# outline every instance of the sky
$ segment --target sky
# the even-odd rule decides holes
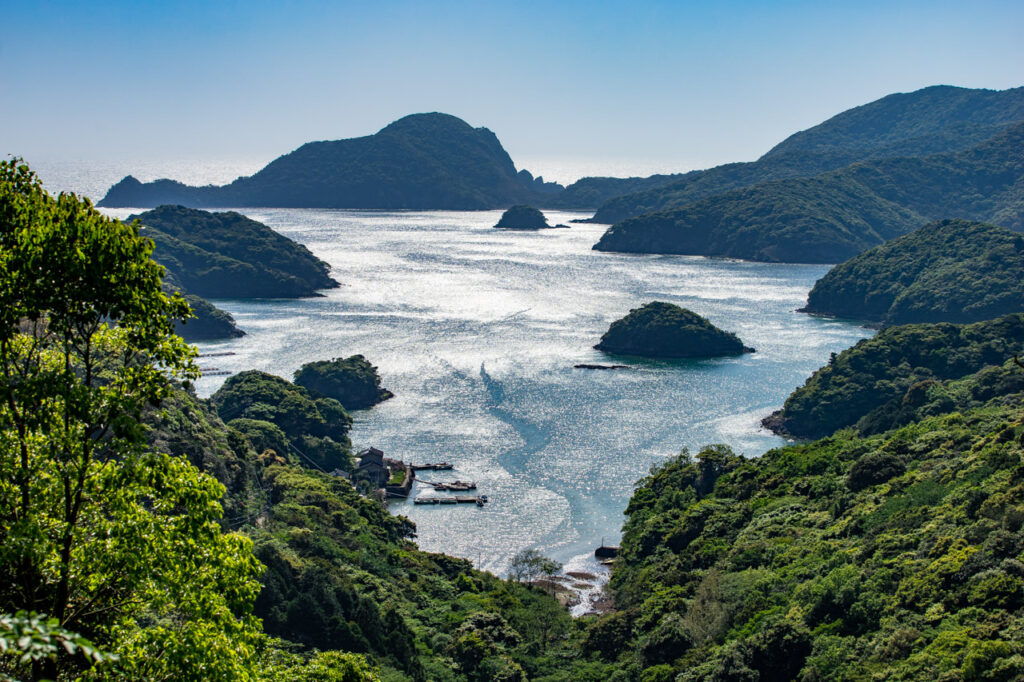
[[[861,0],[856,2],[729,0],[714,2],[606,1],[294,1],[228,0],[195,2],[0,0],[0,155],[14,154],[27,160],[138,163],[174,159],[260,159],[258,166],[308,141],[364,136],[411,112],[444,111],[495,132],[518,166],[566,183],[583,174],[609,175],[680,171],[757,158],[787,136],[849,108],[889,94],[939,84],[998,89],[1024,85],[1024,1]]]

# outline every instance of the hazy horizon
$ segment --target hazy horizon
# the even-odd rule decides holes
[[[309,141],[367,136],[407,114],[440,110],[494,131],[518,167],[566,184],[583,175],[678,172],[755,159],[786,137],[845,110],[891,94],[941,84],[1000,90],[1021,85],[1024,45],[1015,34],[1024,21],[1024,5],[996,0],[971,4],[862,2],[851,8],[806,2],[637,3],[477,4],[460,1],[363,3],[192,3],[66,2],[14,3],[3,0],[7,30],[0,39],[0,154],[21,156],[32,162],[132,163],[141,160],[259,160],[259,166]]]

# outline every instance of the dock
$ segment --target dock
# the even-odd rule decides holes
[[[413,471],[426,470],[453,470],[453,465],[444,461],[439,463],[410,464],[410,466]]]
[[[445,505],[475,503],[476,505],[481,507],[487,503],[488,499],[486,495],[474,496],[463,496],[434,497],[422,496],[414,498],[414,503],[418,505]]]
[[[234,373],[228,370],[222,370],[215,368],[208,369],[204,369],[200,368],[201,375],[205,377],[214,376],[228,376]]]
[[[432,482],[417,478],[419,482],[432,487],[438,491],[443,491],[462,492],[474,490],[478,487],[475,482],[456,481],[452,482]]]

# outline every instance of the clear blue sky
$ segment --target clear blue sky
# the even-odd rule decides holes
[[[444,111],[494,131],[520,167],[553,159],[592,160],[631,159],[684,169],[755,158],[786,136],[843,110],[891,93],[939,84],[1000,89],[1024,85],[1024,1],[823,1],[613,2],[360,1],[76,2],[0,0],[0,153],[52,160],[277,156],[306,141],[367,135],[409,112]]]

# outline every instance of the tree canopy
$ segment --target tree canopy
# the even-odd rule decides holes
[[[70,632],[87,636],[99,649],[119,656],[103,676],[246,679],[259,627],[251,612],[260,568],[247,539],[220,531],[222,486],[183,460],[148,450],[140,420],[143,408],[168,396],[174,379],[195,378],[194,350],[173,334],[173,322],[189,314],[186,302],[161,290],[162,268],[151,260],[152,242],[140,236],[138,226],[109,219],[73,195],[50,196],[27,166],[15,159],[0,164],[0,494],[0,612],[35,612],[56,621],[57,633]],[[0,667],[34,679],[62,677],[98,661],[65,647],[54,654],[24,662],[2,657]]]

